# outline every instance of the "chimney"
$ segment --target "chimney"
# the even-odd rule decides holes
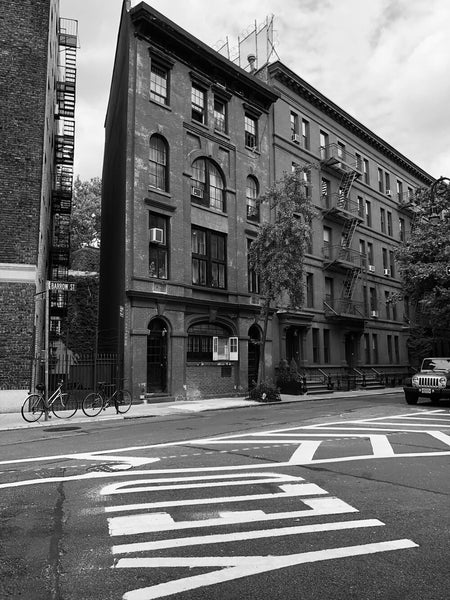
[[[255,73],[256,69],[256,55],[252,54],[249,54],[247,58],[250,68],[250,73]]]

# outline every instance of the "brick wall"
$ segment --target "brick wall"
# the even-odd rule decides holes
[[[192,399],[209,398],[207,397],[233,396],[238,392],[235,388],[236,370],[235,365],[223,365],[207,363],[201,364],[191,364],[187,363],[186,370],[187,398]]]
[[[0,204],[2,215],[2,233],[0,237],[0,262],[31,264],[36,264],[41,193],[43,142],[45,119],[45,99],[47,91],[47,53],[50,0],[10,0],[2,4],[0,19],[0,95],[1,99],[0,124],[1,139],[0,150]]]
[[[0,334],[0,389],[23,389],[28,388],[30,377],[30,360],[33,338],[34,290],[34,285],[22,283],[0,283],[0,301],[1,311]]]

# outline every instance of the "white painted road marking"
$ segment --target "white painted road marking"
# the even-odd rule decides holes
[[[127,592],[123,597],[123,600],[151,600],[210,585],[293,566],[321,561],[350,557],[417,547],[415,543],[407,539],[400,539],[391,541],[323,550],[282,556],[221,557],[174,558],[156,559],[121,559],[115,568],[124,568],[150,566],[148,567],[163,566],[169,567],[184,566],[199,567],[211,566],[228,567],[222,570],[184,578],[160,584]]]

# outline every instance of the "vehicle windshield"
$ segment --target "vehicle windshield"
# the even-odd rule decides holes
[[[450,358],[431,358],[429,359],[424,359],[422,365],[422,371],[450,371]]]

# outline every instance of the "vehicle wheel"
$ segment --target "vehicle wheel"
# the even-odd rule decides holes
[[[42,398],[39,394],[30,394],[25,400],[22,406],[21,411],[22,416],[25,421],[30,422],[35,422],[39,420],[42,415],[44,411],[44,402]]]
[[[89,394],[83,399],[82,406],[82,410],[85,415],[89,417],[94,417],[100,413],[103,407],[103,403],[102,396],[98,393],[94,392]]]
[[[405,392],[405,399],[407,404],[410,405],[416,405],[418,401],[418,395],[410,392]]]
[[[69,418],[73,416],[77,412],[78,408],[78,402],[75,395],[67,393],[62,393],[62,399],[60,398],[55,401],[52,406],[52,410],[55,416],[59,418]]]
[[[131,393],[127,390],[119,390],[115,398],[117,411],[122,414],[126,413],[130,409],[132,402],[132,398]]]

